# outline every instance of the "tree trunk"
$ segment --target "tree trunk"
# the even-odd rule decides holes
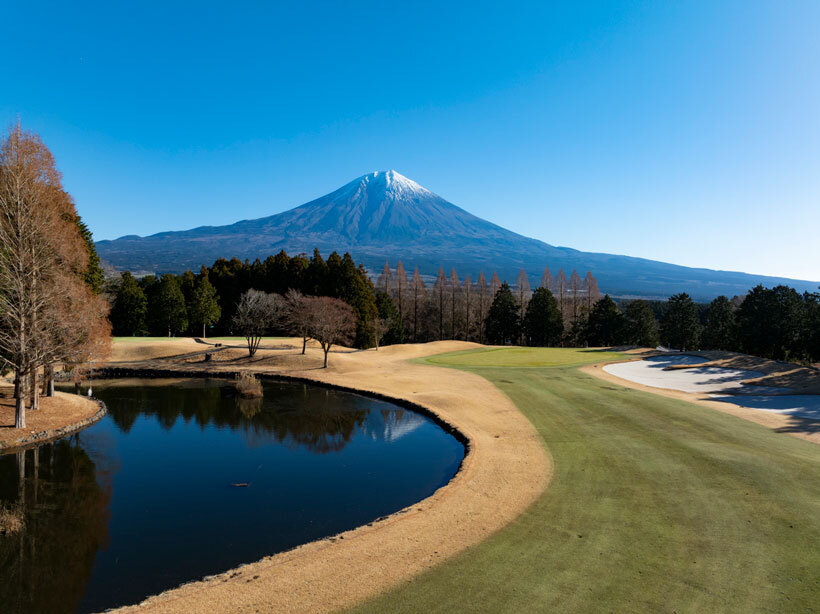
[[[54,397],[54,367],[53,363],[48,363],[44,368],[44,392],[45,396],[50,397]]]
[[[206,325],[203,321],[202,330],[202,334],[203,340],[206,336]]]
[[[25,415],[25,401],[20,372],[15,370],[14,385],[15,411],[15,428],[25,428],[26,424]]]
[[[465,324],[465,341],[470,341],[470,299],[469,294],[466,299]]]
[[[323,368],[327,368],[328,364],[328,355],[330,347],[329,343],[328,345],[324,346],[323,344],[324,356],[324,361]]]
[[[39,410],[39,397],[38,376],[38,372],[36,368],[32,368],[30,374],[30,410]]]
[[[308,339],[308,337],[307,336],[303,336],[303,340],[302,355],[305,355],[306,353],[306,346]]]
[[[413,338],[414,342],[418,342],[417,325],[417,307],[418,299],[416,295],[414,295],[414,299],[413,322]]]
[[[452,299],[451,312],[451,336],[454,341],[456,338],[455,330],[456,322],[456,300],[455,287],[453,287]]]

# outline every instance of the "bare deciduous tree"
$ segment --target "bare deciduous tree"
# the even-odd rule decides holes
[[[402,262],[398,261],[395,272],[393,285],[394,287],[394,301],[398,310],[401,322],[404,326],[405,309],[407,300],[408,282],[406,272]]]
[[[425,285],[419,273],[418,267],[415,267],[412,279],[413,313],[413,340],[418,341],[418,322],[419,308],[425,304],[427,297],[427,293]]]
[[[540,287],[544,288],[552,292],[554,288],[554,280],[552,275],[548,266],[547,265],[541,278]]]
[[[107,301],[101,296],[94,295],[86,284],[76,282],[76,277],[64,275],[55,280],[56,295],[51,303],[49,317],[52,323],[54,339],[51,352],[45,356],[44,369],[46,396],[53,396],[53,363],[62,362],[68,371],[82,370],[84,365],[107,355],[110,351],[111,327],[107,317],[109,306]]]
[[[319,342],[324,354],[324,368],[328,366],[328,353],[333,345],[351,343],[355,332],[356,314],[348,304],[339,299],[327,297],[312,297],[307,299],[309,304],[308,310],[311,315],[310,336]]]
[[[501,282],[496,271],[493,271],[490,283],[490,302],[494,299],[496,294],[501,287]]]
[[[390,294],[392,287],[392,273],[388,261],[386,261],[377,283],[377,290]]]
[[[468,273],[464,278],[462,285],[462,296],[464,305],[465,325],[465,340],[470,342],[470,333],[471,315],[473,299],[473,286],[471,278]]]
[[[52,155],[36,134],[24,132],[18,123],[0,145],[0,355],[5,363],[14,370],[15,398],[15,427],[25,427],[25,400],[24,379],[29,376],[32,409],[37,407],[39,394],[38,369],[78,349],[74,338],[66,335],[66,314],[60,310],[61,295],[81,287],[84,283],[80,276],[87,263],[88,254],[76,224],[77,214],[71,197],[64,191]],[[73,318],[67,327],[70,332],[86,333],[83,318]]]
[[[590,313],[594,304],[601,298],[596,278],[592,274],[591,272],[587,272],[584,281],[584,290],[586,294],[587,308],[588,313]]]
[[[456,338],[457,306],[459,301],[460,283],[456,269],[452,267],[448,282],[450,292],[451,308],[451,338],[455,340]]]
[[[384,318],[375,318],[372,322],[372,327],[375,343],[375,348],[377,352],[381,342],[390,329],[390,321]]]
[[[295,289],[291,289],[284,295],[283,316],[285,326],[291,334],[298,336],[302,338],[302,354],[306,354],[306,346],[310,336],[311,315],[309,311],[309,297],[305,297],[302,293]]]
[[[254,356],[259,347],[262,338],[276,321],[279,314],[281,300],[279,296],[251,289],[241,295],[232,323],[234,330],[246,338],[250,357]]]
[[[574,325],[578,319],[579,312],[580,296],[582,285],[582,281],[576,269],[573,269],[569,281],[569,289],[571,296],[572,321]]]
[[[565,303],[567,287],[567,280],[562,268],[560,269],[555,280],[555,293],[557,294],[558,304],[560,310],[564,321],[566,324],[565,309]]]
[[[486,311],[488,306],[488,286],[483,271],[480,273],[476,283],[476,291],[478,306],[479,343],[483,343],[484,339],[484,323],[486,315]]]
[[[438,275],[434,285],[434,298],[438,314],[439,324],[439,340],[443,340],[444,320],[444,311],[447,281],[443,268],[440,267]]]

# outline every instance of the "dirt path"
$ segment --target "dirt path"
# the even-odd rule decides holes
[[[342,351],[331,354],[329,369],[318,369],[322,357],[315,347],[302,357],[296,349],[261,352],[252,363],[234,358],[220,364],[216,358],[206,365],[215,372],[239,369],[285,374],[405,399],[425,407],[468,437],[470,449],[456,478],[432,496],[385,519],[326,540],[314,542],[213,577],[174,589],[122,611],[181,612],[327,612],[347,607],[388,590],[486,538],[516,518],[547,486],[553,469],[535,429],[506,396],[486,380],[470,373],[406,362],[410,359],[477,346],[459,342],[440,342],[422,345],[397,346],[360,352]],[[203,368],[206,363],[178,363],[178,368]],[[173,362],[150,360],[144,366],[172,366]],[[119,360],[127,360],[127,351],[122,352]]]

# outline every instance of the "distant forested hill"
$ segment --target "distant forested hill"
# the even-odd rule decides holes
[[[523,267],[536,285],[546,265],[555,273],[562,268],[568,276],[574,268],[583,276],[588,269],[597,277],[601,291],[620,296],[666,297],[676,292],[687,292],[697,299],[709,299],[721,294],[731,296],[744,293],[757,284],[771,285],[785,284],[800,290],[816,290],[820,282],[815,282],[685,267],[634,257],[580,251],[528,238],[476,217],[394,171],[367,174],[329,194],[301,206],[273,216],[217,227],[205,226],[185,231],[161,233],[145,237],[131,236],[97,242],[97,249],[103,259],[117,269],[141,272],[179,272],[212,263],[218,258],[262,259],[283,249],[290,253],[311,253],[316,247],[324,254],[347,251],[373,271],[379,271],[387,259],[393,264],[400,259],[410,270],[417,265],[424,275],[435,275],[441,265],[446,272],[455,267],[460,274],[498,271],[499,276],[512,282]]]

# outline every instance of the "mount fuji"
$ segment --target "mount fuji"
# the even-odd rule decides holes
[[[597,277],[601,291],[620,296],[666,297],[677,292],[686,292],[699,299],[742,294],[759,283],[769,286],[782,283],[803,291],[816,291],[819,283],[734,272],[692,268],[627,256],[584,252],[564,247],[558,247],[517,234],[473,215],[393,170],[369,173],[316,200],[272,216],[221,226],[205,226],[184,231],[164,232],[144,237],[132,235],[95,243],[101,258],[118,270],[159,273],[198,269],[203,264],[209,265],[218,258],[262,259],[283,249],[290,254],[309,253],[316,247],[325,257],[333,251],[349,252],[372,271],[378,271],[387,259],[393,266],[400,259],[410,271],[417,265],[424,276],[434,275],[440,266],[447,272],[454,266],[462,277],[468,272],[475,279],[480,270],[488,276],[495,270],[501,278],[512,282],[523,267],[536,285],[546,265],[555,274],[561,268],[568,274],[575,268],[583,276],[588,269]]]

